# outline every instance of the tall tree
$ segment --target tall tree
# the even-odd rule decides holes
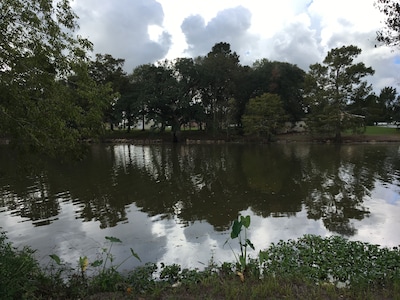
[[[177,81],[178,87],[176,98],[178,99],[177,107],[180,109],[176,111],[180,113],[179,120],[179,127],[184,124],[194,121],[201,125],[205,120],[204,110],[200,102],[200,91],[199,93],[200,77],[199,72],[194,60],[191,58],[177,58],[173,65],[174,75]]]
[[[242,125],[242,117],[245,111],[246,105],[250,98],[257,96],[254,92],[255,88],[253,82],[253,69],[248,66],[239,66],[238,72],[236,73],[235,80],[235,88],[234,95],[230,102],[231,106],[231,110],[230,112],[232,119],[232,124],[236,125],[237,129],[241,129]]]
[[[348,128],[353,128],[355,117],[351,115],[346,111],[348,104],[356,97],[355,94],[361,94],[360,88],[366,91],[371,91],[371,86],[365,84],[364,77],[374,74],[374,69],[367,67],[361,62],[357,63],[353,63],[354,59],[361,53],[361,49],[355,46],[351,45],[330,50],[324,60],[322,65],[318,63],[310,65],[310,70],[306,76],[305,83],[305,97],[309,106],[308,119],[308,125],[310,129],[316,132],[326,134],[329,136],[334,137],[337,142],[341,142],[341,135],[342,131]]]
[[[135,68],[132,73],[128,75],[128,79],[121,88],[121,95],[116,104],[116,115],[118,115],[117,119],[126,125],[128,133],[137,120],[142,121],[142,130],[145,131],[145,122],[149,120],[149,103],[156,87],[153,83],[151,75],[154,71],[154,66],[151,64],[144,64]]]
[[[110,84],[112,89],[114,93],[120,94],[110,102],[108,106],[105,115],[105,121],[109,122],[112,131],[114,127],[114,124],[118,118],[115,111],[115,105],[118,97],[120,97],[121,91],[127,86],[128,82],[128,78],[126,72],[123,71],[124,59],[117,59],[113,57],[109,54],[101,55],[103,54],[96,54],[96,58],[95,61],[90,62],[89,69],[89,73],[91,77],[97,84],[102,85]]]
[[[397,91],[395,88],[391,87],[383,87],[385,88],[381,89],[379,97],[379,101],[384,109],[384,111],[383,118],[385,122],[390,122],[395,121],[398,108],[399,104],[398,102]]]
[[[209,117],[207,121],[207,129],[215,134],[227,128],[227,120],[229,104],[229,100],[234,97],[235,85],[234,79],[239,66],[239,57],[236,53],[231,51],[230,44],[221,42],[214,45],[206,57],[201,57],[197,59],[201,81],[200,83],[200,87],[202,102]]]
[[[52,154],[60,152],[69,153],[71,149],[76,147],[80,139],[91,136],[96,133],[90,131],[94,126],[76,127],[72,124],[86,122],[92,123],[93,115],[99,116],[102,105],[95,106],[99,111],[94,114],[87,114],[80,102],[74,101],[71,97],[70,84],[66,84],[71,76],[80,74],[87,69],[88,59],[86,53],[93,47],[89,41],[75,36],[74,32],[77,28],[77,17],[72,10],[68,0],[45,1],[37,0],[5,0],[0,2],[0,135],[7,136],[14,144],[29,151],[37,150]],[[84,76],[79,76],[79,92],[97,89],[97,85]],[[82,92],[81,97],[89,96],[91,100],[96,101],[93,97]]]
[[[70,116],[65,116],[67,127],[70,131],[77,132],[79,133],[76,140],[92,138],[93,136],[97,136],[103,133],[103,128],[104,114],[109,107],[111,102],[120,94],[116,93],[113,93],[112,85],[111,83],[101,84],[96,83],[89,74],[89,65],[85,63],[82,63],[74,67],[74,74],[68,77],[66,94],[65,97],[66,101],[76,112]],[[61,138],[59,142],[63,142]]]
[[[377,40],[386,44],[386,45],[398,47],[400,44],[400,5],[399,1],[395,0],[377,0],[375,3],[376,7],[387,17],[384,22],[386,27],[383,29],[377,32]]]
[[[171,126],[174,142],[179,142],[181,124],[189,121],[190,118],[194,116],[193,112],[198,110],[194,102],[194,99],[196,95],[198,78],[194,64],[192,59],[181,58],[174,61],[170,61],[166,60],[155,65],[147,65],[141,66],[135,69],[133,75],[133,81],[140,90],[137,96],[144,101],[143,105],[146,112],[146,118],[154,120],[156,123],[161,125],[159,129],[163,131],[166,126]]]
[[[262,59],[255,62],[252,67],[253,72],[252,72],[250,84],[253,86],[253,93],[252,97],[261,95],[264,93],[272,93],[280,95],[285,110],[292,121],[297,121],[304,117],[305,110],[305,106],[302,93],[303,91],[305,72],[295,65],[283,62],[274,61],[270,61],[267,59]]]

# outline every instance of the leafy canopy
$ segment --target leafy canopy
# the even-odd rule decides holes
[[[246,107],[246,111],[242,118],[243,126],[246,134],[251,135],[255,135],[262,137],[271,138],[274,133],[275,135],[277,130],[287,119],[280,96],[275,94],[265,93],[263,95],[250,99]]]
[[[393,0],[376,0],[375,5],[386,17],[385,22],[384,20],[385,28],[377,32],[377,40],[387,45],[392,46],[398,47],[400,44],[400,5],[399,1]]]
[[[70,153],[80,145],[80,140],[91,137],[101,128],[103,110],[114,96],[111,89],[96,84],[91,77],[87,76],[87,66],[89,62],[87,54],[93,47],[88,40],[75,36],[74,32],[77,28],[77,17],[66,0],[51,1],[33,0],[29,1],[19,0],[5,0],[0,3],[0,82],[0,136],[7,137],[13,144],[26,151],[37,151],[54,154]]]
[[[341,141],[341,132],[346,129],[353,128],[356,116],[349,115],[346,110],[347,106],[355,99],[361,95],[367,95],[371,90],[371,86],[366,84],[363,78],[369,75],[374,75],[374,70],[370,67],[366,67],[363,62],[354,63],[355,58],[361,53],[361,49],[355,46],[352,45],[330,50],[327,55],[322,64],[317,63],[310,66],[310,70],[306,76],[305,81],[305,98],[308,105],[308,125],[311,130],[318,133],[322,133],[335,138],[337,141]]]

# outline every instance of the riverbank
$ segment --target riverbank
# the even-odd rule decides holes
[[[104,252],[102,258],[90,263],[85,256],[77,258],[77,266],[70,266],[63,263],[57,256],[53,255],[53,263],[42,270],[34,257],[34,252],[27,247],[17,251],[3,233],[0,237],[0,299],[170,299],[397,299],[400,294],[400,248],[389,249],[361,242],[349,241],[337,236],[323,238],[318,236],[306,235],[297,240],[281,241],[260,252],[260,256],[256,258],[249,258],[239,262],[225,262],[218,264],[212,261],[201,271],[194,269],[182,269],[178,264],[169,265],[148,263],[126,273],[118,272],[119,265],[113,265],[111,248],[113,242],[120,242],[117,238],[109,237],[111,244]],[[132,259],[141,259],[132,250]]]
[[[133,131],[128,133],[123,131],[115,131],[113,132],[108,132],[101,137],[100,141],[106,143],[122,143],[145,144],[151,144],[172,143],[172,134],[168,132],[140,131]],[[179,138],[179,142],[189,144],[212,144],[235,143],[266,143],[270,142],[265,139],[255,138],[233,135],[227,136],[223,134],[213,136],[204,131],[192,130],[181,131]],[[400,131],[394,128],[389,128],[369,126],[364,134],[343,134],[342,139],[342,143],[387,143],[400,142]],[[283,143],[334,143],[333,139],[313,135],[306,133],[288,133],[273,136],[272,142]]]

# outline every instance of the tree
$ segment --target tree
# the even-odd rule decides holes
[[[266,137],[269,141],[272,137],[287,119],[280,96],[275,94],[266,93],[262,95],[251,99],[246,106],[246,111],[242,118],[245,134],[252,135],[256,135],[259,137]]]
[[[89,69],[89,73],[91,77],[97,84],[102,85],[110,84],[111,87],[114,93],[120,94],[123,89],[126,88],[127,82],[128,80],[126,72],[123,71],[124,59],[116,59],[109,54],[101,55],[103,54],[96,54],[96,58],[95,61],[90,62]],[[105,115],[105,121],[109,122],[112,131],[114,127],[114,124],[118,118],[115,113],[115,105],[117,97],[110,102],[107,109]]]
[[[127,76],[127,79],[121,89],[121,94],[115,105],[115,111],[117,116],[118,114],[117,120],[127,125],[127,131],[129,132],[132,126],[140,119],[142,122],[142,129],[144,132],[144,129],[146,118],[149,119],[149,104],[155,86],[151,80],[151,75],[153,71],[153,64],[144,64],[135,68],[132,73]]]
[[[99,84],[94,81],[90,75],[88,70],[90,66],[84,62],[74,67],[74,75],[69,76],[66,85],[67,87],[65,91],[66,93],[64,96],[67,103],[72,110],[70,115],[65,115],[66,125],[68,126],[65,128],[78,133],[75,141],[79,142],[81,138],[86,139],[92,138],[95,135],[100,135],[103,131],[104,112],[109,108],[110,104],[119,94],[113,92],[111,83],[103,84]],[[61,137],[60,142],[64,142]]]
[[[133,82],[140,92],[135,94],[137,99],[141,99],[142,105],[146,118],[154,120],[156,123],[161,125],[159,129],[163,131],[166,126],[171,126],[174,143],[179,141],[181,125],[188,121],[197,114],[198,106],[194,102],[197,90],[197,82],[198,78],[194,64],[192,59],[181,58],[174,61],[166,60],[155,65],[150,64],[141,66],[135,69],[132,78]]]
[[[384,87],[380,92],[379,98],[379,102],[383,108],[384,111],[383,116],[383,121],[386,122],[390,122],[395,121],[397,112],[398,110],[399,103],[398,102],[397,91],[395,88],[391,87]]]
[[[330,50],[324,60],[322,65],[318,63],[310,65],[310,69],[305,79],[305,98],[308,104],[308,125],[311,130],[318,133],[326,134],[327,136],[334,137],[337,142],[341,142],[341,134],[345,129],[354,128],[355,123],[361,124],[361,122],[354,122],[357,117],[350,114],[346,111],[348,105],[355,99],[357,95],[366,94],[371,90],[371,86],[366,84],[362,79],[366,76],[374,74],[373,69],[365,66],[363,62],[353,63],[354,59],[361,53],[361,49],[355,46],[351,45]]]
[[[256,61],[253,65],[250,83],[253,87],[253,93],[252,97],[261,95],[264,93],[272,93],[280,95],[283,102],[283,106],[291,121],[297,121],[304,117],[305,111],[305,107],[302,93],[303,89],[305,73],[304,71],[295,65],[283,62],[274,61],[270,61],[267,59],[262,59]]]
[[[71,9],[67,0],[49,1],[33,0],[29,1],[17,0],[3,0],[0,4],[0,134],[10,139],[13,144],[27,151],[42,151],[48,154],[69,153],[78,146],[81,139],[91,137],[97,132],[98,128],[94,129],[94,117],[102,114],[103,104],[95,105],[96,113],[92,110],[88,114],[83,103],[72,98],[79,92],[80,99],[87,97],[86,101],[98,101],[97,96],[105,93],[109,96],[113,93],[109,90],[100,88],[92,80],[81,72],[87,72],[88,59],[86,53],[93,47],[88,40],[73,36],[77,26],[77,17]],[[72,75],[80,80],[73,82],[69,82]]]
[[[207,129],[211,131],[214,134],[218,133],[225,129],[227,125],[227,121],[229,102],[234,96],[235,86],[235,75],[239,67],[239,57],[236,53],[231,51],[230,44],[221,42],[214,45],[206,57],[199,57],[196,61],[198,65],[199,73],[201,79],[199,89],[201,93],[201,97],[204,108],[209,117],[207,121]]]
[[[230,103],[230,113],[232,120],[231,124],[235,124],[238,129],[242,129],[242,117],[245,111],[246,106],[250,98],[257,96],[253,93],[254,91],[253,76],[253,70],[248,66],[239,66],[238,72],[235,73],[235,89],[233,98],[231,98]]]
[[[400,5],[399,1],[393,0],[377,0],[375,3],[376,7],[386,16],[385,25],[387,27],[377,32],[377,39],[378,41],[390,46],[396,46],[396,47],[400,45]]]

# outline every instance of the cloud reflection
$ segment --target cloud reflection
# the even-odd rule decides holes
[[[0,225],[16,246],[29,245],[38,251],[38,258],[46,264],[49,260],[48,255],[55,253],[75,267],[80,256],[88,256],[91,261],[99,258],[102,248],[110,246],[104,238],[111,235],[120,239],[124,243],[112,245],[117,264],[129,256],[131,247],[141,257],[142,263],[133,258],[121,267],[127,270],[146,262],[153,262],[202,268],[212,259],[217,262],[235,260],[230,247],[224,244],[229,237],[231,223],[239,214],[252,216],[249,236],[257,251],[281,240],[295,239],[305,234],[329,235],[342,234],[352,239],[387,246],[400,245],[400,237],[397,233],[400,223],[399,179],[400,159],[397,145],[344,145],[340,147],[308,145],[272,145],[255,147],[246,145],[184,145],[173,147],[167,145],[147,146],[126,145],[110,146],[93,146],[92,156],[82,163],[74,165],[59,165],[49,162],[32,169],[27,173],[15,172],[15,164],[0,157],[3,175],[0,179],[0,195],[4,195],[1,200]],[[230,241],[234,252],[239,252],[238,241]],[[43,226],[34,226],[41,222]]]

